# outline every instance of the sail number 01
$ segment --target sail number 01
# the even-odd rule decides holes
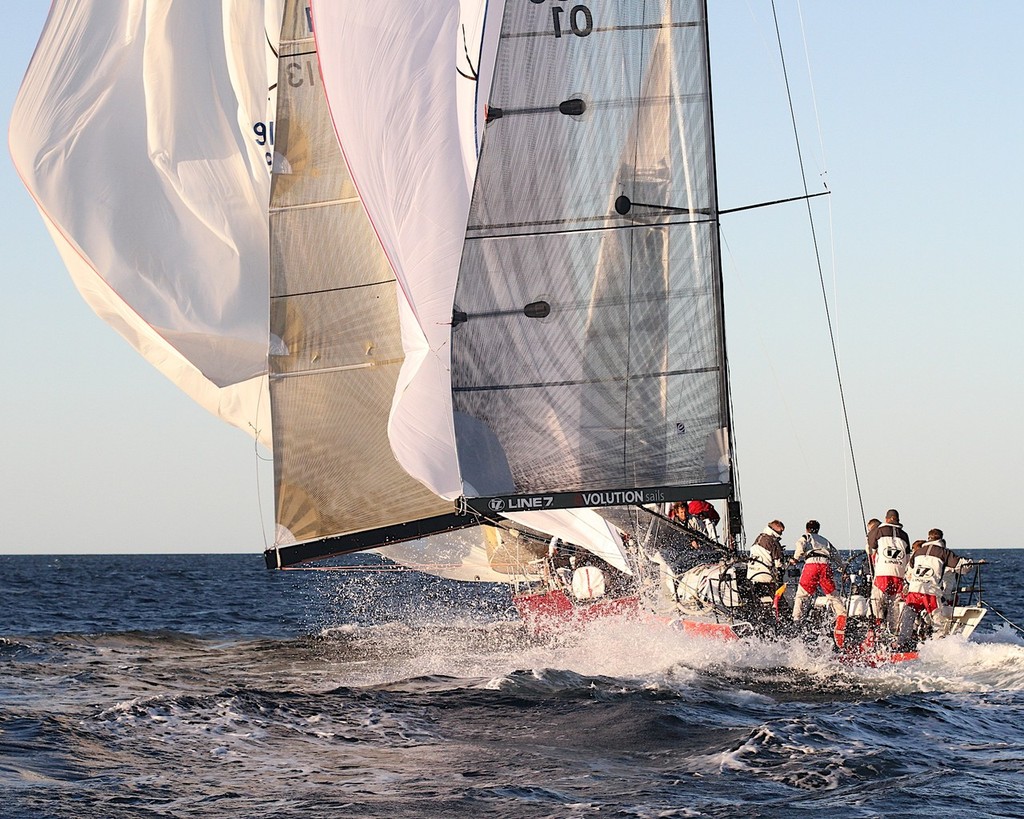
[[[567,20],[571,33],[579,37],[586,37],[593,32],[594,25],[592,12],[586,5],[578,4],[571,7],[566,15],[566,9],[562,6],[552,6],[552,17],[555,37],[560,39],[563,35],[563,15]],[[530,0],[535,4],[542,3],[546,0]]]

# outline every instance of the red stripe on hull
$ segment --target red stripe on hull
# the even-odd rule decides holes
[[[538,634],[561,629],[567,626],[584,624],[612,616],[628,616],[637,617],[640,613],[640,601],[635,597],[609,598],[587,603],[575,604],[562,590],[554,590],[539,594],[514,596],[513,601],[522,619],[531,633]]]

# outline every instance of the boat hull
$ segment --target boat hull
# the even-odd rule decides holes
[[[641,605],[638,597],[633,596],[597,599],[593,601],[575,602],[563,590],[557,589],[541,593],[513,596],[513,603],[530,634],[540,635],[612,617],[628,617],[639,618],[641,614]]]

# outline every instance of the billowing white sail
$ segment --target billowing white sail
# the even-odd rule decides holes
[[[134,0],[56,0],[50,13],[12,112],[10,146],[16,168],[36,202],[79,291],[91,307],[161,371],[204,407],[250,433],[260,426],[263,440],[269,443],[265,379],[267,351],[269,146],[268,90],[277,79],[268,73],[268,52],[276,47],[281,11],[281,0],[207,0],[197,3],[147,3]]]

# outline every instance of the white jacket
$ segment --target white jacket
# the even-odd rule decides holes
[[[835,550],[832,544],[825,538],[819,534],[811,533],[804,533],[797,541],[795,545],[794,561],[806,560],[806,562],[819,563],[825,563],[829,562]]]
[[[763,541],[771,539],[779,542],[779,551],[781,552],[781,543],[779,535],[770,527],[766,527],[755,541],[749,548],[748,569],[748,580],[753,583],[771,583],[781,575],[782,562],[773,558],[772,553]]]
[[[905,575],[908,585],[908,592],[936,596],[941,594],[944,575],[947,570],[958,565],[959,559],[956,555],[945,547],[944,540],[926,542],[920,550],[911,556]]]
[[[886,523],[876,528],[872,533],[872,540],[877,550],[874,568],[875,577],[891,577],[904,578],[909,556],[909,540],[899,524]]]

